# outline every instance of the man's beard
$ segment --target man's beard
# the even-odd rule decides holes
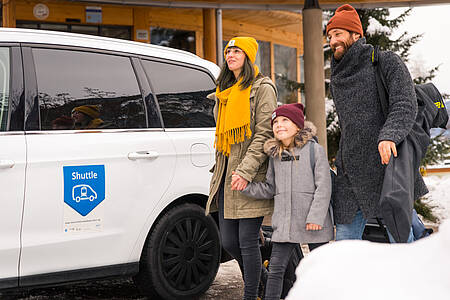
[[[341,42],[338,44],[331,48],[332,49],[335,60],[340,60],[346,54],[348,50],[354,42],[351,38],[350,36],[348,39],[343,42]],[[339,51],[340,52],[336,52],[336,48],[340,46],[341,47]]]

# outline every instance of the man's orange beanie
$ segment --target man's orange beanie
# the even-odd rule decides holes
[[[224,57],[226,57],[226,52],[227,48],[232,47],[238,47],[244,51],[252,63],[255,63],[257,51],[258,49],[258,44],[254,38],[250,37],[233,37],[227,44],[224,50]]]
[[[351,32],[359,33],[363,38],[363,31],[360,19],[358,14],[354,8],[350,4],[346,4],[339,7],[335,12],[334,16],[328,22],[326,30],[327,34],[332,29],[344,29]]]

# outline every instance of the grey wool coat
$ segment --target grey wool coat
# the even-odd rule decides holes
[[[341,60],[337,62],[332,56],[330,87],[339,120],[341,135],[338,153],[336,158],[337,176],[334,182],[333,191],[333,207],[336,224],[350,224],[359,207],[366,219],[380,214],[379,201],[384,175],[385,168],[382,164],[378,150],[378,143],[384,140],[393,141],[397,146],[410,131],[413,125],[417,111],[417,102],[413,84],[409,71],[399,56],[389,51],[380,52],[381,68],[385,78],[389,97],[389,113],[385,121],[378,95],[376,84],[375,71],[371,61],[373,46],[366,43],[365,38],[361,38],[351,46]]]
[[[328,161],[323,147],[318,144],[312,138],[315,134],[317,128],[310,122],[305,122],[305,126],[295,138],[295,146],[292,152],[284,150],[280,158],[279,153],[280,142],[275,139],[268,140],[264,145],[264,149],[269,157],[269,165],[265,182],[255,182],[249,183],[242,193],[255,198],[269,199],[274,197],[274,211],[272,217],[272,224],[273,230],[272,241],[277,242],[304,243],[312,243],[327,242],[333,239],[334,232],[329,209],[331,193],[331,180]],[[314,171],[314,176],[311,168],[309,143],[314,143],[315,158]],[[323,226],[320,231],[306,231],[306,223],[313,223]]]

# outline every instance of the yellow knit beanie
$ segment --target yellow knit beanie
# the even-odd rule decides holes
[[[224,55],[226,58],[226,52],[227,48],[232,47],[238,47],[244,51],[252,63],[255,63],[257,51],[258,49],[258,44],[254,38],[250,37],[234,37],[229,41],[224,50]]]
[[[98,118],[100,115],[99,107],[96,105],[85,105],[76,107],[72,110],[72,114],[74,111],[78,111],[81,112],[94,119]]]

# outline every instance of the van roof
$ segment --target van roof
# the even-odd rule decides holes
[[[122,52],[132,54],[143,55],[183,62],[200,66],[208,69],[216,78],[220,70],[218,66],[211,62],[203,59],[194,54],[185,51],[167,47],[148,44],[146,43],[89,35],[64,32],[42,30],[15,28],[0,28],[0,41],[14,43],[26,43],[45,44],[71,46]]]

